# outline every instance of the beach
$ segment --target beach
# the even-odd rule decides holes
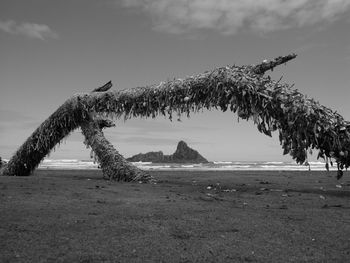
[[[157,181],[149,184],[119,182],[103,180],[101,171],[94,169],[69,170],[39,169],[30,177],[0,177],[0,262],[346,262],[350,256],[350,178],[347,171],[341,181],[336,180],[336,172],[312,171],[148,171]]]

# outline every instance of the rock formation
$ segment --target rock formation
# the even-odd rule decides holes
[[[145,162],[162,163],[167,162],[166,160],[168,156],[163,154],[163,152],[161,151],[156,151],[158,152],[154,152],[140,153],[129,158],[127,158],[127,161],[136,162],[140,161]]]
[[[171,157],[173,162],[180,163],[184,162],[197,163],[208,163],[208,161],[201,155],[195,150],[189,147],[184,141],[180,141],[177,146],[177,148],[175,152]]]
[[[209,163],[206,159],[195,150],[189,147],[184,141],[180,141],[177,146],[176,151],[171,155],[164,155],[162,151],[154,152],[149,152],[144,154],[140,153],[129,158],[126,160],[133,162],[137,162],[141,161],[143,162],[164,163]]]

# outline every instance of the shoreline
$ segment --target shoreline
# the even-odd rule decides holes
[[[350,257],[350,215],[350,179],[348,175],[337,181],[335,172],[272,171],[223,171],[219,172],[205,171],[150,171],[151,175],[157,179],[156,183],[141,184],[110,181],[102,179],[102,172],[98,170],[39,170],[30,177],[0,177],[0,232],[1,262],[196,262],[344,262]]]
[[[320,161],[314,162],[309,162],[309,165],[300,165],[292,161],[284,162],[278,161],[212,161],[208,163],[163,163],[141,162],[133,162],[131,163],[140,169],[148,171],[156,171],[160,170],[165,171],[229,171],[310,171],[326,171],[325,163]],[[98,169],[98,164],[92,161],[84,160],[45,160],[40,164],[39,169]],[[330,166],[328,170],[337,171],[336,166]]]

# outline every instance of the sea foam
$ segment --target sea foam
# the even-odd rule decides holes
[[[310,169],[313,170],[326,170],[324,162],[309,162],[310,167],[305,165],[299,165],[293,162],[268,161],[270,162],[262,161],[255,161],[257,162],[249,161],[216,161],[203,164],[195,164],[187,163],[189,164],[166,163],[138,162],[133,162],[134,165],[144,170],[167,170],[210,171],[248,170],[257,171],[261,170],[266,171],[270,170],[273,171],[306,171]],[[39,165],[39,169],[98,169],[98,164],[90,160],[64,159],[60,160],[46,159]],[[335,166],[329,168],[332,170],[336,170]]]

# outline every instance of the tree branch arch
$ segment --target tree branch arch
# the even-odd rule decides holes
[[[69,99],[61,106],[46,120],[42,123],[12,157],[4,173],[10,175],[28,175],[38,166],[40,162],[53,148],[57,144],[74,129],[84,126],[97,116],[109,116],[115,118],[150,117],[154,118],[158,115],[164,115],[172,119],[174,115],[180,116],[184,114],[188,116],[193,112],[215,108],[224,111],[229,110],[238,114],[239,118],[253,120],[259,131],[269,136],[275,131],[279,131],[279,139],[285,155],[289,153],[300,165],[307,160],[307,151],[311,149],[319,149],[319,156],[327,160],[332,158],[337,162],[339,173],[350,165],[350,123],[344,120],[342,116],[312,99],[308,98],[287,84],[272,80],[269,76],[263,75],[266,71],[295,58],[295,53],[287,56],[277,58],[271,61],[265,61],[258,65],[221,67],[195,76],[191,76],[184,79],[175,79],[155,85],[119,91],[107,91],[76,95]]]

